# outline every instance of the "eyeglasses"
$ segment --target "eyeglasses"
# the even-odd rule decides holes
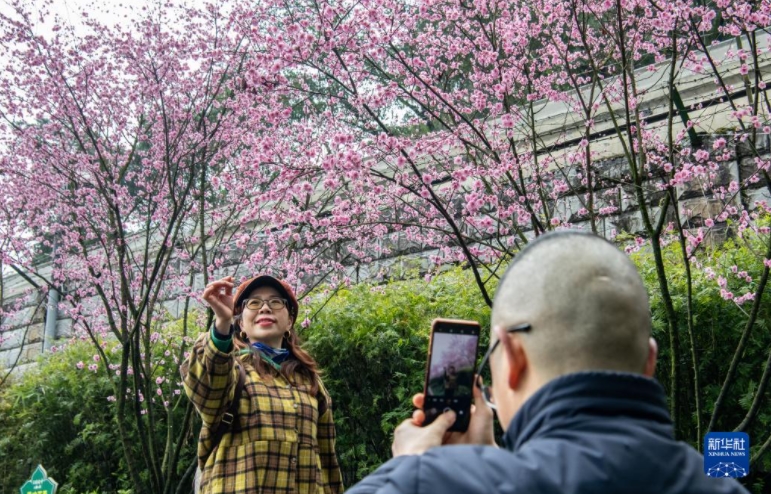
[[[272,298],[265,300],[258,298],[249,298],[251,299],[244,300],[242,305],[244,309],[245,308],[256,311],[261,309],[266,303],[271,310],[279,310],[287,306],[287,300],[282,298]]]
[[[501,340],[499,339],[493,343],[484,356],[479,366],[478,375],[476,382],[476,386],[480,389],[483,398],[485,402],[492,410],[497,410],[492,393],[492,388],[488,385],[481,384],[481,376],[482,372],[487,365],[491,355],[498,346]],[[533,327],[529,324],[525,323],[505,329],[505,333],[509,334],[517,332],[529,332]]]

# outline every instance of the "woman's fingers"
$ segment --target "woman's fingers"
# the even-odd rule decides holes
[[[218,296],[220,295],[231,296],[233,292],[234,284],[231,277],[227,277],[222,279],[214,281],[208,284],[205,288],[202,295],[204,299],[208,299],[214,295]]]
[[[214,311],[216,316],[224,320],[232,318],[232,296],[234,288],[234,282],[232,277],[228,276],[219,280],[213,281],[206,286],[202,294],[202,298]]]
[[[217,289],[216,287],[212,285],[208,285],[204,290],[202,294],[202,298],[207,301],[212,298],[212,296],[216,293]]]

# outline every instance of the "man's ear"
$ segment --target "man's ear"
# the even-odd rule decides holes
[[[507,360],[508,366],[508,385],[510,389],[515,390],[519,389],[522,384],[522,380],[528,367],[527,357],[519,337],[513,337],[500,328],[497,328],[500,341],[501,350]]]
[[[645,376],[650,377],[654,376],[657,359],[658,348],[655,339],[652,337],[650,337],[648,343],[648,354],[645,367],[644,374]]]

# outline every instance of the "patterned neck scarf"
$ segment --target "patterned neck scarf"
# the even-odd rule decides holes
[[[290,353],[288,349],[278,348],[274,348],[259,342],[252,343],[252,347],[259,351],[261,354],[272,362],[280,366],[281,363],[286,360]]]

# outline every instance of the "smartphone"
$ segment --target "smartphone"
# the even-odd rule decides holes
[[[432,324],[424,389],[424,401],[425,425],[429,424],[447,409],[452,409],[456,414],[456,421],[448,431],[465,432],[469,426],[471,405],[473,401],[473,390],[480,331],[480,325],[474,321],[443,319],[435,319]]]

